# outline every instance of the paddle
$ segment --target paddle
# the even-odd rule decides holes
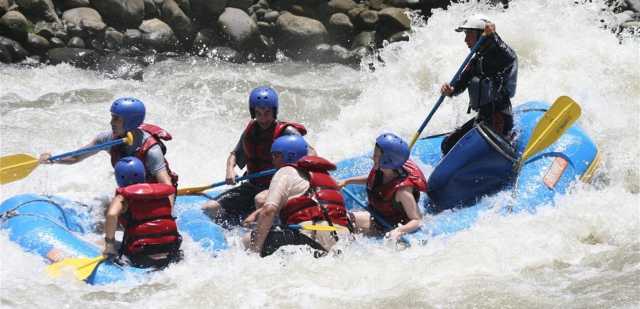
[[[219,181],[221,182],[214,183],[206,186],[194,187],[178,189],[177,194],[180,195],[184,195],[197,194],[208,189],[214,188],[220,186],[225,185],[227,181]],[[278,170],[274,169],[270,169],[264,171],[235,178],[236,182],[246,180],[272,175]]]
[[[386,221],[385,219],[372,209],[367,206],[369,205],[359,200],[357,196],[346,188],[342,188],[342,192],[343,192],[352,199],[360,206],[369,212],[373,216],[376,221],[382,225],[385,230],[392,230],[393,226]],[[400,240],[409,246],[410,244],[409,240],[405,236],[401,236]]]
[[[539,121],[536,126],[522,155],[516,164],[516,171],[519,171],[524,163],[533,155],[546,148],[556,141],[581,115],[581,107],[573,100],[567,96],[559,96],[556,100]]]
[[[440,96],[435,105],[421,125],[417,132],[414,135],[409,146],[409,150],[413,147],[418,138],[432,117],[443,101],[445,97],[444,94]],[[473,47],[468,55],[451,80],[450,85],[454,83],[459,77],[462,71],[466,66],[476,52],[486,39],[486,38],[483,34]]]
[[[67,258],[61,261],[52,264],[48,266],[46,270],[49,275],[53,277],[57,277],[61,275],[61,270],[65,267],[75,267],[74,271],[74,275],[76,279],[80,280],[84,280],[88,278],[94,271],[99,264],[107,258],[103,256],[99,256],[92,258]]]
[[[297,230],[300,229],[308,230],[321,231],[336,231],[347,230],[346,228],[333,226],[317,225],[310,225],[304,224],[306,225],[294,224],[290,224],[289,223],[288,228]]]
[[[0,160],[0,184],[4,184],[19,180],[29,175],[40,163],[38,159],[27,154],[17,154],[1,157]],[[92,146],[50,157],[49,161],[56,161],[68,157],[75,156],[108,148],[125,143],[129,145],[133,144],[133,136],[131,132],[128,132],[126,137],[114,140],[101,144]]]

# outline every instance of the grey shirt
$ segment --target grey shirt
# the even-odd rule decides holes
[[[160,145],[156,144],[148,150],[144,159],[144,163],[146,168],[146,172],[151,175],[155,175],[166,168],[165,158]],[[97,144],[104,143],[113,140],[111,131],[105,131],[98,134],[95,139]],[[144,143],[147,139],[151,137],[149,133],[143,131],[143,138],[142,143]],[[107,153],[110,149],[106,149]]]
[[[235,147],[233,151],[236,157],[236,165],[241,169],[245,167],[246,163],[246,156],[243,147],[244,132],[243,132]],[[301,136],[301,133],[295,128],[291,126],[287,126],[281,134],[281,136],[290,135],[296,135]]]

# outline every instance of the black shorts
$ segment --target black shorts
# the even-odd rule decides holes
[[[260,255],[263,257],[273,254],[279,248],[286,245],[307,245],[314,249],[315,249],[314,256],[319,257],[325,255],[327,251],[317,242],[296,230],[285,229],[283,230],[276,230],[272,229],[267,236],[263,245]],[[252,240],[255,235],[255,231],[251,235]]]
[[[217,221],[229,221],[226,223],[232,223],[243,220],[255,210],[255,203],[254,199],[256,195],[266,189],[250,183],[251,182],[243,182],[243,183],[222,193],[215,199],[220,205],[224,211],[219,214]]]

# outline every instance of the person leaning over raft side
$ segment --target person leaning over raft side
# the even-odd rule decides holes
[[[145,183],[145,168],[142,162],[134,157],[124,157],[115,164],[115,174],[118,187],[116,194],[107,210],[105,228],[105,245],[103,251],[103,255],[110,259],[116,259],[120,262],[125,262],[134,266],[144,268],[148,267],[163,268],[170,263],[178,261],[181,257],[180,247],[182,239],[177,229],[175,218],[172,217],[172,196],[176,194],[176,189],[173,185],[161,183]],[[124,227],[124,235],[120,250],[116,249],[115,232],[119,222]]]
[[[112,130],[99,133],[85,148],[120,138],[125,137],[127,132],[132,132],[135,140],[131,146],[124,144],[107,149],[111,158],[111,163],[114,167],[119,159],[126,156],[135,156],[143,162],[146,170],[147,182],[165,183],[177,187],[178,176],[170,170],[168,162],[165,158],[166,148],[162,140],[167,141],[172,139],[171,135],[163,129],[157,126],[144,123],[146,110],[142,101],[134,98],[124,97],[115,100],[110,107],[111,117],[111,126]],[[50,164],[56,163],[65,164],[75,164],[99,152],[94,152],[66,158],[56,161],[50,161],[51,153],[44,153],[40,155],[39,163]]]
[[[368,201],[370,210],[377,215],[373,215],[366,211],[357,211],[352,213],[354,218],[356,232],[362,232],[366,235],[376,236],[388,232],[387,237],[397,241],[405,234],[413,232],[420,228],[422,224],[422,217],[417,204],[421,192],[427,192],[427,182],[425,177],[417,165],[409,159],[410,151],[406,142],[396,135],[391,133],[384,133],[377,138],[373,154],[374,165],[368,175],[356,176],[337,182],[340,188],[350,184],[366,184],[367,188]],[[390,231],[385,231],[385,224],[376,220],[376,216],[380,217],[393,227]]]
[[[234,149],[229,155],[226,166],[226,183],[230,185],[235,184],[236,173],[235,166],[242,168],[246,165],[248,174],[258,173],[273,168],[270,150],[271,145],[276,138],[286,135],[306,135],[306,129],[303,125],[292,122],[278,121],[277,118],[279,105],[277,92],[269,87],[256,87],[249,95],[249,110],[252,119],[246,127]],[[266,176],[252,179],[222,193],[215,199],[204,204],[202,208],[212,218],[221,223],[237,225],[256,209],[254,205],[263,203],[265,193],[259,194],[268,188],[272,176]],[[310,153],[315,155],[315,150],[310,147]]]
[[[264,205],[251,216],[257,219],[256,228],[250,235],[246,235],[243,240],[245,247],[259,254],[263,257],[273,253],[282,246],[289,245],[307,245],[316,250],[315,256],[322,256],[332,248],[338,240],[344,237],[349,237],[349,222],[343,198],[334,179],[327,173],[336,168],[334,164],[320,157],[314,156],[307,156],[308,150],[308,145],[301,136],[293,135],[287,135],[275,140],[271,149],[273,156],[273,164],[278,170],[271,180]],[[307,224],[336,226],[338,232],[299,230],[288,229],[289,224],[309,225]],[[278,228],[273,227],[273,221],[277,214],[283,226]]]
[[[473,47],[483,34],[487,38],[461,74],[460,78],[451,85],[445,83],[441,88],[441,94],[449,96],[455,96],[467,89],[470,97],[468,112],[472,110],[478,112],[476,116],[445,138],[441,145],[442,153],[447,154],[454,145],[477,123],[482,122],[497,133],[508,139],[513,126],[513,119],[510,99],[515,95],[517,80],[517,71],[518,67],[517,56],[513,49],[506,44],[495,31],[495,25],[485,17],[480,15],[476,15],[467,19],[455,31],[465,33],[465,42],[469,48]]]

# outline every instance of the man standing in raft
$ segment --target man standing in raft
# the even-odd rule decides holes
[[[511,111],[511,98],[515,95],[518,69],[517,56],[513,49],[506,44],[495,31],[495,25],[485,17],[480,15],[475,15],[464,21],[455,31],[465,33],[465,43],[471,49],[482,36],[486,36],[485,41],[461,74],[459,79],[451,85],[445,83],[441,88],[441,94],[449,96],[455,96],[468,89],[469,101],[468,113],[472,110],[478,112],[476,116],[445,138],[441,145],[442,153],[447,154],[456,143],[477,123],[482,122],[494,131],[507,139],[513,126],[513,117]]]
[[[276,121],[279,107],[278,96],[274,89],[262,86],[252,90],[249,97],[249,108],[251,120],[243,132],[235,148],[228,157],[226,167],[226,183],[232,185],[236,183],[236,176],[235,167],[243,168],[246,164],[248,174],[253,174],[274,168],[272,161],[270,149],[272,144],[276,138],[286,135],[295,135],[302,136],[306,134],[306,128],[302,125],[294,122]],[[252,179],[219,195],[216,199],[205,203],[202,207],[206,213],[220,223],[237,225],[255,210],[255,205],[263,202],[265,193],[258,195],[268,188],[272,175]],[[315,154],[315,150],[310,147],[310,153]]]
[[[118,186],[116,194],[107,210],[105,228],[105,245],[103,251],[103,255],[110,259],[118,258],[119,262],[124,262],[133,266],[144,268],[148,267],[163,268],[170,263],[178,261],[181,256],[180,247],[182,239],[178,232],[175,220],[172,216],[172,201],[177,189],[172,184],[158,183],[146,183],[145,168],[142,162],[136,157],[124,157],[115,164],[115,175]],[[124,235],[120,249],[116,249],[115,232],[119,222],[123,227]]]
[[[391,133],[384,133],[377,138],[373,154],[374,165],[368,175],[356,176],[337,182],[340,188],[350,184],[366,184],[369,208],[372,213],[365,211],[357,211],[353,213],[356,232],[362,232],[366,235],[379,236],[388,231],[387,237],[397,241],[404,235],[415,231],[422,226],[422,217],[417,204],[421,192],[427,192],[427,182],[425,177],[417,165],[409,159],[410,151],[406,142],[396,135]]]
[[[336,166],[325,159],[315,156],[307,156],[308,146],[302,137],[297,135],[290,135],[277,138],[270,149],[273,156],[273,164],[278,170],[271,180],[264,204],[251,217],[258,218],[255,230],[243,239],[246,248],[259,254],[263,257],[272,254],[279,248],[286,245],[306,245],[316,250],[313,254],[317,257],[324,255],[343,237],[349,237],[349,222],[343,198],[334,179],[329,175],[329,171],[334,170]],[[335,227],[336,231],[325,231],[290,229],[291,224],[301,226],[310,225]],[[282,227],[272,227],[275,216],[279,216]]]
[[[147,177],[146,182],[163,183],[177,187],[178,176],[170,170],[168,163],[165,158],[166,148],[163,142],[172,139],[171,135],[163,129],[155,125],[143,123],[146,111],[143,102],[135,98],[126,97],[117,99],[113,102],[110,109],[111,115],[111,132],[107,131],[99,133],[85,148],[124,137],[128,131],[135,137],[132,145],[123,144],[106,150],[110,155],[113,167],[124,156],[135,156],[144,163]],[[40,155],[40,162],[47,164],[75,164],[97,153],[97,151],[54,161],[49,160],[51,153],[44,153]]]

